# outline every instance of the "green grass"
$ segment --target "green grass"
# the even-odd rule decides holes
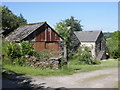
[[[46,76],[61,75],[70,75],[74,73],[81,72],[85,72],[97,70],[108,68],[118,67],[118,61],[116,60],[109,60],[107,61],[102,61],[101,64],[97,65],[76,65],[75,66],[74,61],[70,61],[67,67],[64,67],[64,69],[52,70],[42,70],[38,68],[35,69],[35,68],[30,67],[26,66],[22,67],[17,65],[5,64],[3,65],[3,69],[12,71],[18,73],[27,74],[25,75],[39,76],[39,75],[42,76]]]
[[[116,60],[109,60],[105,61],[101,61],[101,64],[95,65],[76,65],[75,66],[74,61],[70,61],[69,66],[70,68],[76,70],[76,72],[85,72],[97,70],[108,68],[118,67],[118,61]]]
[[[59,70],[61,69],[57,70],[42,70],[38,68],[34,68],[26,66],[22,67],[17,65],[13,65],[7,64],[9,65],[5,65],[4,64],[3,69],[12,71],[18,73],[20,73],[29,75],[36,76],[40,75],[41,76],[45,76],[58,75],[67,75],[75,73],[71,71],[70,72],[66,70]]]

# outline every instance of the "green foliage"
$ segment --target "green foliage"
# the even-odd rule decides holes
[[[65,22],[66,26],[70,26],[70,29],[73,31],[82,31],[82,28],[80,27],[82,27],[80,23],[80,21],[79,21],[72,16],[70,18],[65,20]]]
[[[76,64],[99,64],[100,62],[96,60],[93,59],[89,48],[87,47],[79,47],[77,51],[73,56],[73,60],[77,61],[76,62]]]
[[[41,56],[40,53],[36,52],[37,51],[33,51],[32,56],[39,57]]]
[[[105,38],[107,39],[112,37],[112,33],[106,32],[107,33],[103,33]]]
[[[64,45],[68,46],[67,47],[68,54],[68,58],[71,56],[72,52],[73,40],[72,42],[71,37],[74,31],[82,31],[82,27],[80,23],[80,21],[76,20],[72,15],[69,19],[63,20],[60,22],[56,23],[55,29],[59,34],[60,35],[64,38]]]
[[[82,28],[80,27],[82,27],[80,23],[80,21],[76,20],[72,15],[70,18],[57,23],[56,24],[55,30],[64,38],[65,42],[68,41],[71,35],[74,31],[82,31]]]
[[[108,52],[110,52],[111,57],[117,59],[115,58],[120,58],[120,31],[115,31],[114,33],[113,31],[112,37],[108,39],[107,40],[107,44]]]
[[[26,63],[23,57],[19,57],[21,58],[16,58],[13,63],[14,64],[20,65],[21,66],[25,66],[26,64]]]
[[[112,51],[111,56],[115,59],[120,58],[120,51],[116,50],[113,50],[115,51]]]
[[[8,43],[3,43],[3,54],[6,56],[12,58],[10,59],[14,59],[20,57],[21,57],[20,47],[14,42],[6,42]]]
[[[3,29],[7,30],[5,32],[5,34],[11,33],[9,32],[15,29],[21,25],[23,25],[27,23],[27,22],[22,15],[21,13],[19,16],[18,16],[14,14],[13,13],[10,9],[9,11],[9,8],[5,6],[1,6],[0,7],[2,7],[2,29]]]
[[[118,61],[120,61],[120,58],[117,58]]]
[[[33,45],[30,43],[26,41],[22,41],[20,44],[21,50],[21,54],[22,56],[29,55],[33,55],[34,51]]]
[[[50,58],[52,55],[49,53],[44,53],[40,55],[42,56],[40,57],[46,58]]]
[[[5,55],[5,59],[3,60],[5,64],[6,62],[6,58],[7,60],[7,62],[11,63],[12,61],[13,64],[17,64],[23,66],[21,65],[25,65],[25,61],[22,56],[28,55],[32,55],[30,56],[34,55],[38,56],[40,55],[36,52],[35,52],[33,47],[31,43],[23,41],[19,44],[18,44],[14,42],[4,42],[3,45],[3,54]]]

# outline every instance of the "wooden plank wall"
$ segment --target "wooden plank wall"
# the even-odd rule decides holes
[[[39,33],[39,34],[37,34],[37,36],[35,37],[36,38],[36,41],[59,41],[60,40],[60,37],[51,28],[48,27],[48,28],[46,28],[45,30],[42,30],[42,32],[40,32],[39,31],[37,33]],[[41,31],[41,30],[40,31]]]
[[[60,54],[60,45],[59,40],[60,42],[60,37],[59,37],[57,33],[56,35],[56,32],[51,29],[53,28],[48,27],[44,28],[46,27],[42,27],[41,29],[40,27],[40,31],[39,29],[36,33],[35,31],[36,34],[32,34],[37,36],[35,36],[35,41],[30,42],[33,44],[33,45],[36,51],[41,52],[45,52],[43,51],[53,53],[54,56],[55,54],[55,56]]]

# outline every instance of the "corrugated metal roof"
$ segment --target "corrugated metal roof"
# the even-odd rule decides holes
[[[92,42],[90,41],[95,42],[102,31],[96,30],[94,31],[76,31],[74,32],[78,39],[82,42]]]
[[[38,28],[42,26],[45,22],[41,22],[39,23],[35,23],[24,25],[19,27],[13,32],[6,37],[5,40],[10,41],[18,41],[22,40],[26,37],[33,32]]]

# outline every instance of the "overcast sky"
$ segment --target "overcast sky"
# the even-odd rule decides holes
[[[6,5],[14,14],[19,15],[21,13],[27,21],[29,23],[35,23],[45,21],[47,21],[49,25],[50,25],[54,28],[56,23],[61,21],[66,19],[71,17],[69,16],[74,16],[76,20],[81,20],[81,25],[83,25],[83,30],[103,30],[105,32],[112,32],[118,30],[118,3],[116,2],[5,2],[1,4],[4,5]]]

